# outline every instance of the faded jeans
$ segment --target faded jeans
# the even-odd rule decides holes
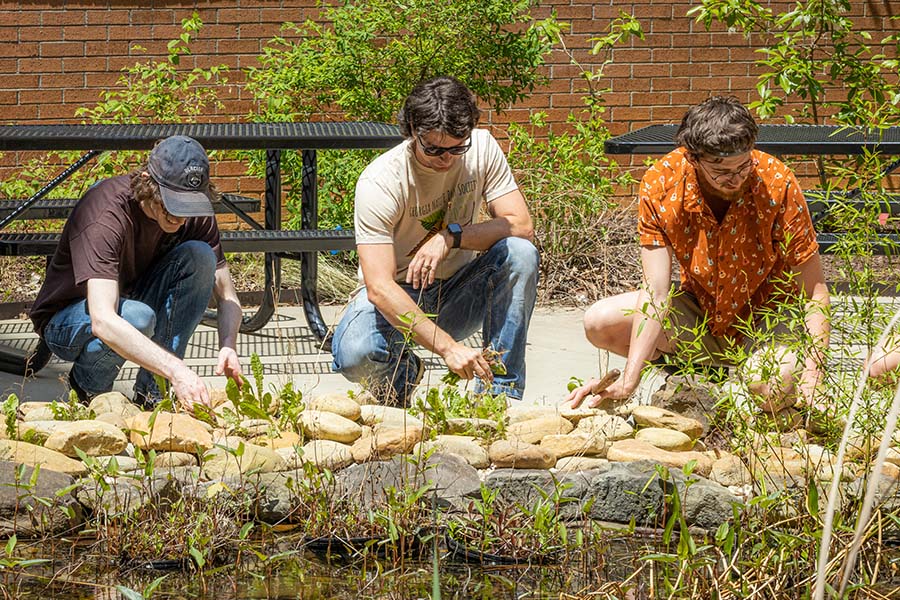
[[[481,329],[486,346],[500,353],[508,374],[495,376],[489,391],[494,394],[504,393],[511,399],[521,399],[525,388],[525,352],[527,332],[535,302],[538,278],[539,256],[533,244],[520,238],[510,237],[499,241],[448,279],[418,290],[407,284],[400,285],[425,314],[437,314],[435,321],[440,328],[459,341]],[[390,384],[401,405],[407,405],[423,369],[421,359],[412,352],[402,332],[393,327],[367,298],[366,290],[362,289],[349,305],[334,334],[332,349],[334,358],[333,369],[354,382],[366,381],[374,386]],[[486,391],[480,379],[476,384],[475,392]]]
[[[215,254],[207,242],[187,241],[175,247],[139,279],[129,297],[119,299],[118,314],[144,335],[151,338],[155,343],[180,358],[184,357],[188,342],[201,319],[212,295],[217,261]],[[110,391],[125,359],[92,334],[91,321],[86,300],[80,300],[57,312],[44,327],[43,338],[53,353],[62,359],[73,362],[72,375],[77,383],[90,395]],[[151,372],[141,367],[134,386],[135,393],[158,399],[160,394]]]

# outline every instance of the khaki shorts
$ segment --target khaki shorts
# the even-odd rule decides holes
[[[701,309],[694,295],[688,292],[676,291],[672,296],[670,308],[664,327],[665,332],[675,349],[679,360],[703,365],[722,366],[736,366],[751,353],[761,349],[761,342],[757,339],[721,337],[709,333],[707,313]],[[790,344],[792,339],[796,342],[796,334],[791,334],[791,329],[785,321],[781,320],[770,326],[758,322],[754,328],[764,332],[767,345]]]

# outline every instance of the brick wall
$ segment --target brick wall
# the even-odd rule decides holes
[[[254,65],[266,41],[279,32],[279,24],[316,16],[316,0],[227,0],[185,1],[146,0],[140,3],[122,0],[56,2],[0,2],[0,106],[6,123],[75,122],[74,109],[96,103],[100,92],[114,86],[121,69],[149,56],[165,56],[165,44],[181,32],[180,22],[196,9],[205,25],[192,46],[194,54],[183,61],[184,68],[228,64],[232,85],[220,91],[225,110],[207,116],[207,120],[225,120],[248,113],[252,102],[241,88],[241,69]],[[622,133],[649,123],[677,122],[686,108],[713,93],[731,93],[746,101],[754,98],[757,69],[753,45],[741,36],[719,27],[710,32],[684,14],[695,3],[687,0],[600,1],[580,0],[546,0],[534,13],[541,18],[554,10],[559,19],[572,25],[565,44],[583,68],[597,68],[599,59],[589,53],[591,38],[604,32],[620,11],[634,14],[641,22],[646,35],[614,50],[605,71],[611,91],[605,95],[609,128],[614,133]],[[560,128],[571,110],[581,105],[580,67],[571,64],[567,53],[557,49],[546,69],[551,83],[528,100],[488,119],[502,138],[504,123],[524,120],[535,110],[546,111],[555,128]],[[894,30],[889,0],[854,2],[854,21],[873,32]],[[769,2],[772,10],[783,10],[793,2]],[[132,49],[136,44],[146,48],[145,52]]]

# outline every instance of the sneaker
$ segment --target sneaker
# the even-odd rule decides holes
[[[75,392],[79,403],[87,406],[90,402],[93,396],[87,392],[79,385],[74,377],[72,370],[70,370],[68,374],[68,382],[71,390]]]

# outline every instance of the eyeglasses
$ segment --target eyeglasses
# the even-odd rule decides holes
[[[744,179],[750,172],[754,165],[754,161],[751,157],[743,166],[739,167],[737,171],[732,171],[716,175],[705,166],[702,160],[697,161],[712,180],[714,182],[718,184],[722,183],[733,178]]]
[[[424,144],[419,136],[415,136],[418,144],[425,155],[432,157],[437,157],[447,153],[454,155],[463,155],[471,148],[471,141],[460,145],[449,147],[432,146]]]

